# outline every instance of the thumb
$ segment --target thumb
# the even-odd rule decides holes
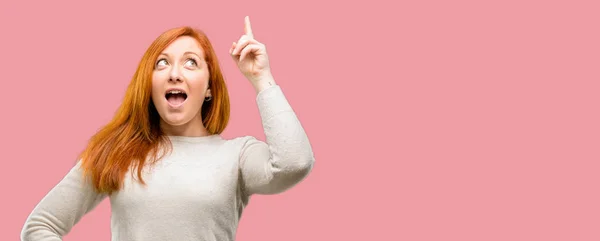
[[[229,50],[229,54],[230,54],[234,61],[236,61],[236,63],[239,62],[240,55],[232,55],[232,53],[236,46],[236,42],[233,42],[232,45]]]

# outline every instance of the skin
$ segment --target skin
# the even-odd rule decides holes
[[[200,111],[205,97],[211,96],[208,89],[209,79],[209,73],[207,64],[204,60],[204,52],[198,43],[194,38],[188,36],[184,36],[177,39],[166,48],[157,59],[152,78],[152,100],[161,118],[160,126],[167,135],[186,136],[203,136],[208,134],[208,133],[202,122]],[[170,106],[165,96],[169,88],[180,88],[187,94],[187,98],[181,107],[175,108]]]
[[[270,70],[269,60],[265,45],[256,40],[252,31],[250,21],[248,16],[245,17],[244,33],[237,42],[233,42],[229,52],[234,62],[238,67],[241,72],[249,81],[258,93],[267,88],[276,84]]]
[[[193,37],[184,36],[177,39],[166,48],[156,61],[156,66],[152,78],[152,100],[161,118],[160,126],[165,134],[175,136],[205,136],[210,134],[202,123],[201,110],[205,97],[212,96],[208,87],[210,75],[207,64],[204,60],[204,51]],[[257,94],[267,88],[276,84],[271,73],[265,45],[255,39],[251,27],[249,17],[245,17],[244,33],[237,41],[233,43],[229,51],[230,56],[240,71],[247,79],[254,88]],[[175,108],[169,105],[165,95],[169,88],[179,88],[185,91],[187,98],[181,107]]]

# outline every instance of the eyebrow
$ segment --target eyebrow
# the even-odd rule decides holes
[[[184,55],[191,54],[195,55],[199,58],[202,59],[197,53],[190,51],[186,51],[184,54]],[[159,56],[161,55],[170,56],[169,54],[163,52],[163,54],[162,52]]]

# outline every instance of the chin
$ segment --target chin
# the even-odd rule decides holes
[[[174,114],[168,113],[170,114],[166,114],[166,116],[162,117],[162,120],[167,124],[171,126],[179,126],[183,125],[187,123],[191,120],[191,118],[187,118],[182,114]]]
[[[182,126],[196,121],[197,118],[202,118],[199,116],[201,105],[199,106],[194,105],[194,101],[199,102],[192,98],[187,99],[179,105],[175,106],[171,103],[169,103],[167,99],[154,102],[158,106],[157,110],[160,117],[162,123],[172,127]]]

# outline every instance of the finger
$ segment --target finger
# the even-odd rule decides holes
[[[245,18],[245,22],[244,29],[245,35],[249,36],[250,38],[254,38],[253,33],[251,27],[249,16],[246,16]]]
[[[232,45],[229,50],[229,51],[230,56],[235,48],[236,44],[236,43],[237,42],[233,42]]]
[[[232,54],[237,55],[240,53],[243,48],[249,44],[262,44],[257,41],[257,40],[250,38],[245,35],[240,38],[240,39],[237,43],[235,48]]]
[[[250,53],[256,53],[260,51],[262,47],[261,45],[257,44],[249,44],[241,51],[239,61],[243,61]]]
[[[234,49],[232,52],[232,55],[238,55],[241,50],[246,45],[247,45],[249,37],[245,35],[242,35],[239,40],[238,40]]]
[[[239,62],[239,55],[233,55],[232,53],[237,44],[236,42],[233,42],[231,47],[229,51],[230,54],[232,58],[235,62]]]

